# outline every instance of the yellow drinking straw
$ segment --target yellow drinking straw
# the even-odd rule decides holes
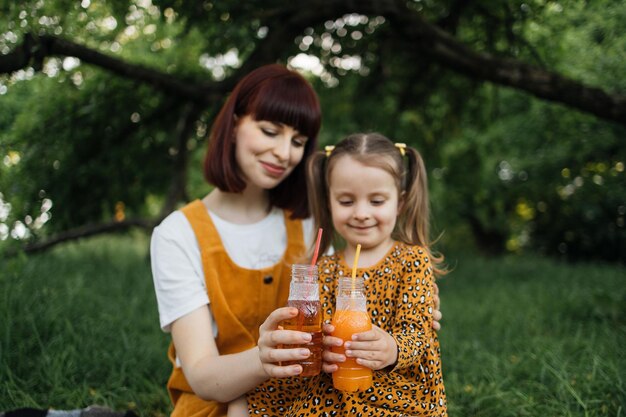
[[[361,244],[357,244],[357,246],[355,254],[353,267],[352,272],[352,293],[351,298],[353,298],[355,294],[356,273],[358,264],[358,260],[361,248]]]

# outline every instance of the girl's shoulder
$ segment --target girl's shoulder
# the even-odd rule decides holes
[[[335,266],[340,263],[341,259],[340,260],[339,252],[331,252],[333,253],[328,253],[320,256],[317,262],[318,268],[322,269],[332,265],[333,266]]]
[[[422,246],[416,245],[407,244],[402,242],[397,242],[392,253],[396,257],[401,258],[405,261],[412,261],[422,263],[429,263],[428,250]]]

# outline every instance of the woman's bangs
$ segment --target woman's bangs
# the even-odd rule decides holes
[[[280,82],[268,82],[263,88],[259,90],[251,106],[248,110],[258,120],[265,120],[290,126],[296,129],[302,134],[311,139],[316,137],[319,131],[321,114],[318,101],[310,89],[298,79],[291,80],[279,80]]]

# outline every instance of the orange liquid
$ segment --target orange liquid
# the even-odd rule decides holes
[[[372,370],[357,364],[355,358],[346,358],[346,362],[338,363],[339,369],[333,373],[333,384],[336,389],[348,392],[365,391],[372,385]],[[371,322],[367,313],[362,311],[342,310],[337,310],[334,315],[332,323],[335,328],[333,335],[347,341],[351,340],[353,334],[371,330]],[[332,347],[332,352],[345,354],[345,349],[343,346],[339,347]]]
[[[292,319],[282,322],[282,327],[286,330],[295,330],[309,333],[312,337],[311,342],[299,345],[284,345],[281,347],[296,348],[305,348],[309,349],[311,353],[309,357],[300,361],[288,361],[280,363],[282,366],[296,364],[300,364],[304,370],[298,376],[312,376],[317,375],[321,372],[322,358],[322,322],[321,305],[320,301],[296,300],[289,300],[287,304],[290,307],[297,307],[299,312],[297,316]]]

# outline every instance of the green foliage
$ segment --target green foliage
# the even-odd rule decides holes
[[[147,194],[163,194],[169,184],[161,180],[172,171],[168,151],[171,146],[171,134],[176,122],[170,107],[173,103],[163,103],[162,98],[146,87],[105,74],[86,71],[80,86],[58,89],[56,80],[48,79],[32,80],[40,89],[39,94],[30,96],[22,105],[30,110],[21,113],[15,118],[10,130],[11,149],[21,155],[20,163],[8,170],[4,179],[6,198],[22,197],[24,204],[22,210],[30,213],[39,208],[35,203],[45,196],[52,199],[56,207],[52,230],[62,229],[112,217],[117,203],[122,201],[129,209],[127,214],[139,214]],[[41,96],[49,98],[42,102]]]
[[[285,60],[301,52],[319,60],[320,66],[307,73],[320,95],[325,117],[320,143],[332,143],[353,131],[377,131],[418,148],[425,158],[430,175],[432,200],[438,230],[446,230],[441,243],[446,247],[472,242],[491,252],[532,250],[573,259],[592,258],[625,261],[624,192],[625,128],[459,74],[426,56],[415,57],[415,47],[404,40],[390,22],[377,16],[346,15],[302,29],[292,46],[276,54]],[[172,157],[177,140],[175,130],[185,104],[170,96],[71,59],[50,58],[39,75],[31,69],[0,79],[0,158],[0,193],[12,206],[10,219],[0,219],[0,225],[40,218],[45,199],[53,200],[52,219],[42,228],[29,227],[34,235],[43,235],[88,223],[120,216],[155,214],[172,178]],[[163,71],[191,84],[220,79],[230,75],[273,28],[264,26],[269,18],[279,18],[300,5],[275,1],[230,2],[162,0],[144,1],[0,1],[0,53],[9,53],[27,32],[61,35],[128,62]],[[554,2],[542,0],[502,2],[491,0],[465,2],[430,0],[410,3],[425,19],[438,24],[475,51],[524,61],[613,92],[625,92],[626,8],[619,0]],[[194,198],[207,190],[199,172],[204,139],[218,102],[204,113],[187,145],[190,150],[189,195]]]

